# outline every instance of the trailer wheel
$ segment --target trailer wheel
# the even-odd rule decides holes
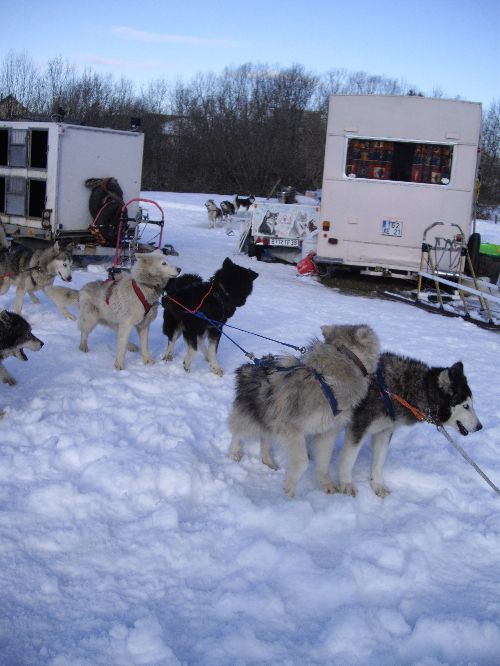
[[[468,240],[467,249],[470,259],[474,273],[477,274],[479,266],[479,260],[480,250],[481,238],[480,234],[476,232],[471,235]],[[466,267],[466,272],[469,273],[469,266]]]
[[[256,257],[259,262],[261,260],[264,249],[261,245],[257,245],[254,243],[250,241],[248,245],[248,256],[251,257]]]

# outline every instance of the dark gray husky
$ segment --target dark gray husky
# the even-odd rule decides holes
[[[0,312],[0,377],[3,382],[11,385],[15,385],[16,381],[3,365],[2,361],[9,356],[14,356],[23,362],[28,360],[23,348],[25,348],[35,351],[40,350],[44,343],[32,334],[30,324],[22,317],[14,313],[5,310]],[[0,409],[0,417],[3,413]]]
[[[480,430],[482,426],[473,408],[472,394],[465,376],[462,363],[458,362],[447,368],[429,366],[417,360],[384,352],[380,358],[377,374],[379,384],[389,392],[403,398],[408,404],[430,418],[433,423],[452,427],[463,435]],[[352,482],[352,470],[366,435],[372,435],[373,452],[371,478],[371,487],[377,495],[383,497],[390,492],[384,483],[382,471],[393,432],[399,427],[418,423],[417,418],[411,410],[395,399],[383,400],[379,386],[372,383],[366,396],[354,410],[346,432],[345,442],[339,460],[339,491],[354,496],[357,490]]]
[[[236,370],[236,395],[229,421],[232,437],[230,456],[239,461],[242,456],[241,439],[247,437],[260,438],[262,459],[269,467],[276,468],[270,453],[271,441],[278,438],[285,447],[287,454],[287,466],[284,489],[289,498],[294,496],[297,483],[308,466],[306,435],[314,435],[316,469],[319,482],[325,492],[332,493],[337,491],[329,475],[329,465],[337,434],[349,419],[354,406],[362,400],[368,390],[370,373],[375,372],[379,351],[379,343],[374,331],[367,325],[321,326],[324,341],[315,340],[299,359],[293,356],[265,357],[259,365],[245,364]]]

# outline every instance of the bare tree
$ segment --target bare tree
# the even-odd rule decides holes
[[[41,104],[40,89],[40,77],[36,66],[32,58],[25,52],[17,53],[11,50],[3,59],[0,69],[0,94],[2,98],[10,96],[16,99],[18,103],[33,112],[37,112],[40,108]]]
[[[484,113],[483,118],[482,130],[481,159],[481,175],[480,204],[490,206],[500,206],[500,100],[495,100]]]

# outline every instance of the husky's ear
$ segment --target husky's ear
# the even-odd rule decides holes
[[[0,311],[0,322],[4,324],[9,324],[11,319],[10,314],[6,309]]]
[[[374,331],[367,325],[360,325],[355,328],[354,334],[355,336],[355,340],[361,344],[365,344],[373,340],[374,335]]]
[[[449,369],[445,368],[439,373],[438,378],[438,385],[441,390],[445,393],[451,393],[451,379]]]
[[[326,342],[327,342],[332,338],[333,334],[334,326],[328,325],[321,325],[320,329]]]
[[[59,241],[55,241],[54,246],[53,244],[53,249],[57,252],[61,251],[60,250]]]
[[[233,264],[233,263],[229,257],[226,257],[223,262],[223,268],[225,268],[227,269],[234,265]]]
[[[252,281],[256,279],[259,275],[259,274],[251,269],[247,269],[248,271],[249,277],[250,277]]]
[[[464,377],[463,363],[459,361],[452,365],[448,370],[449,377],[452,383],[456,383],[463,379]]]

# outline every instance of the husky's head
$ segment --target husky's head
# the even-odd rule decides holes
[[[136,261],[132,270],[133,277],[138,281],[151,286],[156,286],[164,288],[170,279],[176,277],[181,271],[181,269],[168,263],[166,257],[161,250],[156,250],[150,253],[139,253],[135,255]]]
[[[371,327],[363,324],[364,325],[325,325],[320,327],[326,343],[338,348],[343,345],[356,355],[363,364],[369,374],[375,372],[377,364],[380,347],[377,335]]]
[[[222,291],[224,299],[226,299],[236,307],[240,307],[244,305],[253,288],[253,282],[258,277],[258,273],[248,268],[246,268],[234,263],[230,258],[226,257],[220,269],[213,275],[212,280],[215,287]]]
[[[0,314],[0,359],[10,356],[14,356],[20,360],[24,361],[28,360],[23,348],[26,348],[35,351],[40,350],[44,343],[32,334],[31,327],[27,321],[19,315],[8,311],[2,311]]]
[[[58,241],[52,247],[47,250],[47,269],[50,274],[58,276],[65,282],[72,282],[72,277],[71,273],[72,265],[72,257],[71,248],[64,249],[60,249]]]
[[[440,423],[445,426],[451,426],[465,436],[472,432],[476,432],[483,428],[474,410],[472,394],[463,370],[463,365],[460,361],[453,365],[440,371],[438,378],[438,382],[440,394],[438,417]]]

